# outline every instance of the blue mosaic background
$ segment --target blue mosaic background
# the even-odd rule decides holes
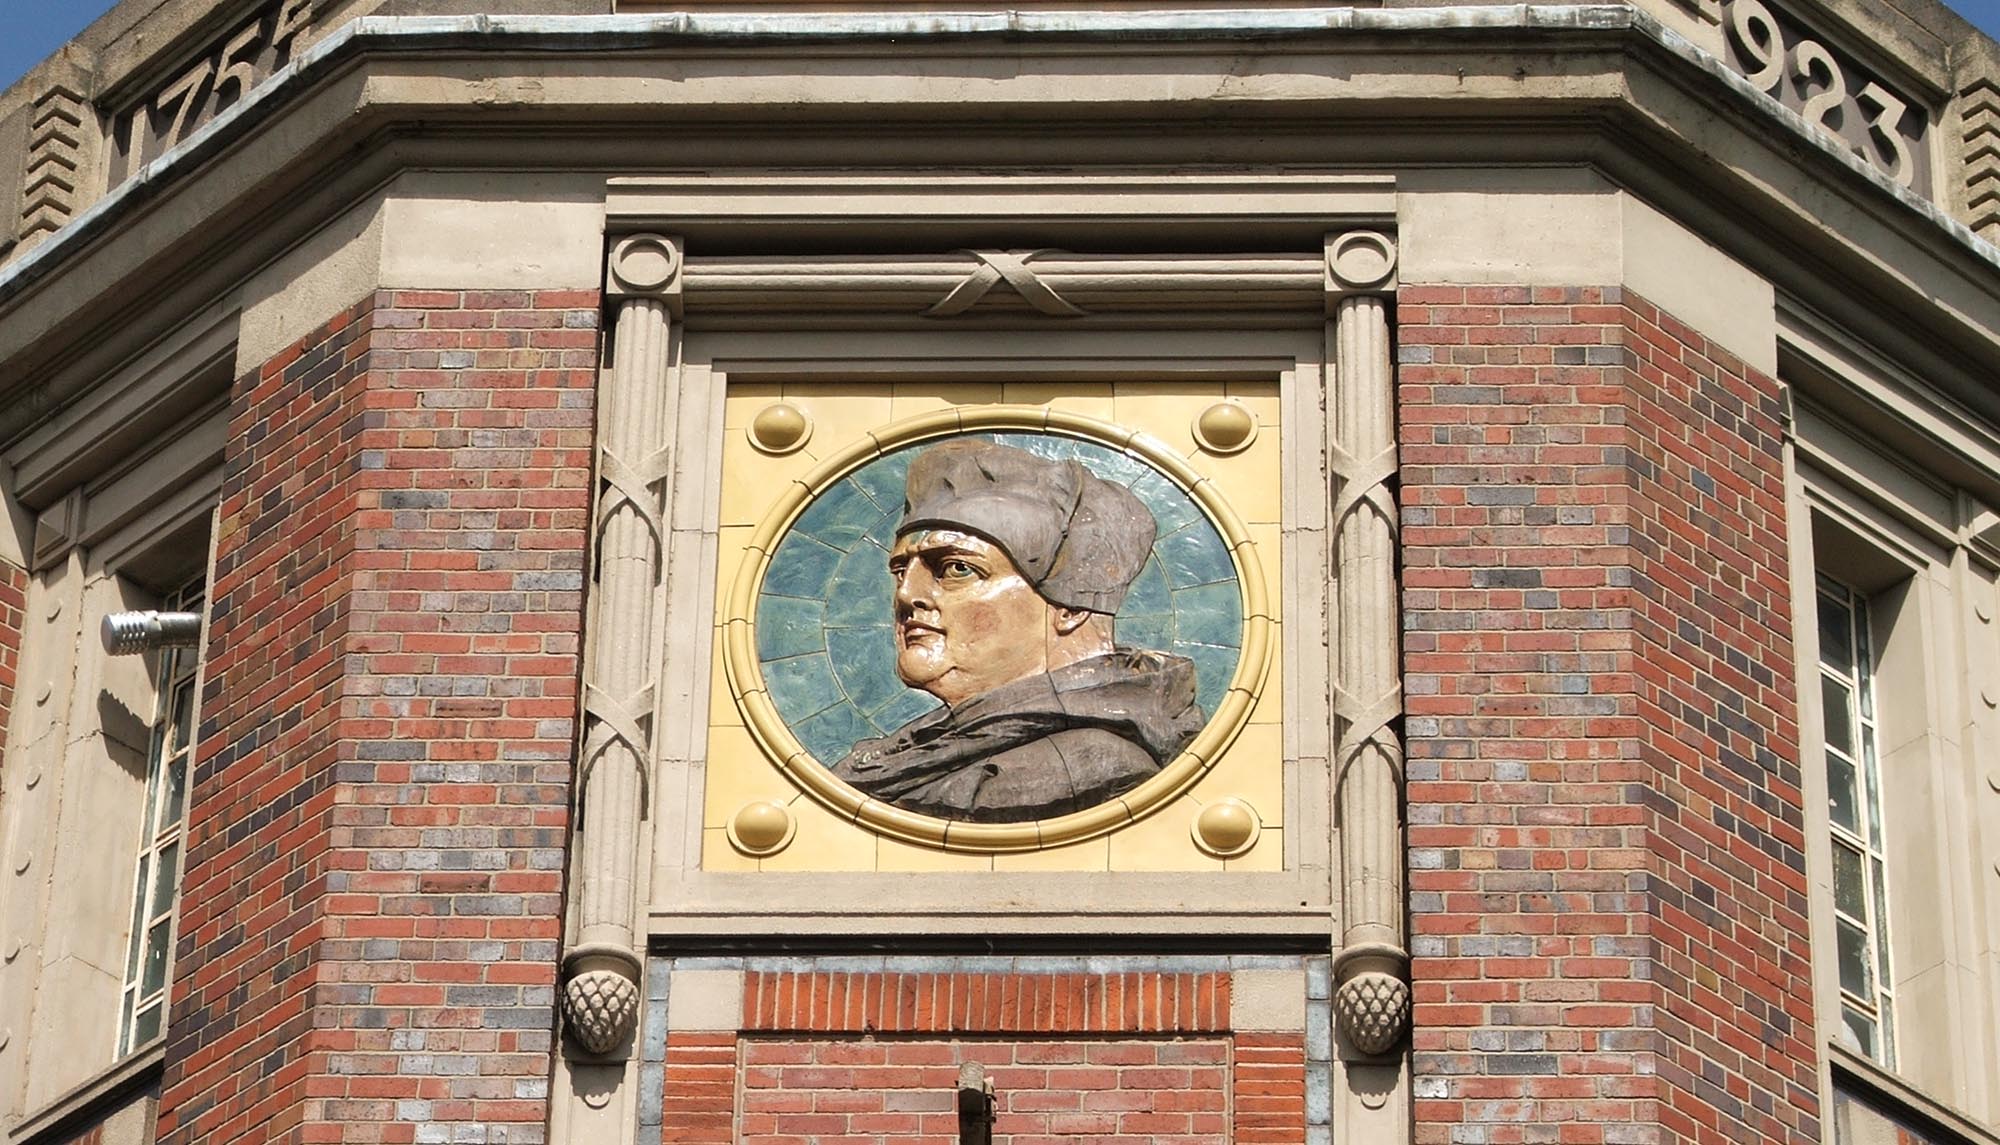
[[[780,542],[765,575],[756,615],[757,655],[772,703],[808,751],[825,764],[840,760],[858,740],[884,735],[938,705],[935,697],[906,687],[896,675],[888,553],[902,505],[908,465],[932,441],[899,449],[867,464],[816,497]],[[1236,671],[1244,623],[1234,559],[1213,524],[1178,485],[1143,461],[1103,445],[1060,436],[1023,433],[969,434],[1059,460],[1078,459],[1100,477],[1128,486],[1153,512],[1159,527],[1154,551],[1130,589],[1116,620],[1117,644],[1183,654],[1195,663],[1202,710],[1212,716]]]

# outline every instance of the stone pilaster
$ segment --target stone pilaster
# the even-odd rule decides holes
[[[1398,513],[1391,486],[1397,466],[1388,294],[1395,284],[1396,247],[1389,237],[1375,232],[1350,232],[1329,238],[1326,249],[1331,385],[1328,454],[1335,485],[1331,516],[1338,619],[1334,657],[1335,811],[1340,853],[1340,927],[1334,963],[1339,1066],[1333,1105],[1334,1140],[1406,1141],[1411,1133],[1406,1043],[1410,1007],[1404,887],[1402,703],[1397,576]]]

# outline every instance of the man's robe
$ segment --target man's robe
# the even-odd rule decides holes
[[[867,794],[903,809],[948,819],[993,822],[1031,821],[1089,808],[1131,790],[1180,753],[1206,721],[1195,697],[1195,671],[1190,659],[1150,650],[1121,649],[1021,680],[921,716],[886,737],[861,741],[831,769],[834,775]]]

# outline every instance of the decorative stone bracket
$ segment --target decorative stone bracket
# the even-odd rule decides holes
[[[1325,262],[1327,306],[1335,321],[1328,453],[1335,486],[1331,512],[1338,615],[1334,700],[1336,823],[1341,847],[1341,935],[1335,958],[1335,1014],[1348,1051],[1364,1058],[1388,1056],[1400,1045],[1409,1023],[1408,957],[1404,934],[1403,750],[1399,596],[1397,588],[1398,516],[1392,486],[1397,470],[1394,381],[1387,295],[1394,288],[1397,250],[1389,236],[1357,230],[1328,239]]]

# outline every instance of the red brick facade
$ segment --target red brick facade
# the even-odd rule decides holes
[[[1620,291],[1411,286],[1399,298],[1418,1142],[1577,1143],[1818,1140],[1776,385]],[[370,297],[238,384],[234,398],[160,1140],[410,1142],[457,1128],[537,1141],[545,1120],[586,550],[596,295],[420,292]],[[966,1059],[987,1063],[1003,1096],[995,1135],[1008,1145],[1082,1139],[1287,1145],[1307,1139],[1307,1036],[1233,1029],[1229,973],[832,973],[746,972],[741,1030],[665,1035],[659,1136],[676,1145],[805,1145],[812,1137],[948,1138],[958,1126],[940,1100]],[[0,629],[21,610],[0,585]]]
[[[582,566],[586,546],[597,305],[595,293],[383,293],[363,301],[235,386],[214,583],[202,734],[194,782],[160,1132],[162,1142],[414,1141],[420,1125],[514,1126],[509,1141],[538,1140],[545,1119],[571,750],[576,715]]]
[[[1814,1141],[1819,1137],[1777,385],[1638,298],[1614,289],[1408,286],[1398,298],[1403,478],[1418,1141],[1440,1145],[1471,1124],[1490,1142]]]

